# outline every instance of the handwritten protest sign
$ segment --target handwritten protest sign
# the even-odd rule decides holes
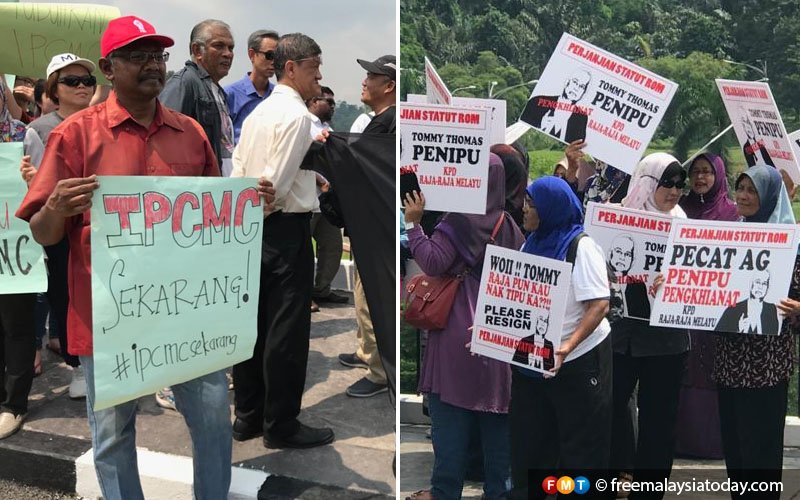
[[[486,209],[489,149],[488,139],[491,131],[490,114],[486,109],[468,108],[402,103],[400,109],[401,136],[400,141],[400,175],[416,175],[420,187],[426,198],[426,209],[477,214],[484,214]]]
[[[163,386],[183,382],[251,358],[255,342],[259,292],[260,256],[263,214],[254,179],[220,179],[177,177],[138,177],[113,176],[98,178],[100,187],[93,197],[91,235],[93,331],[95,370],[95,409],[101,409],[151,393]]]
[[[118,8],[105,5],[41,3],[0,3],[0,48],[0,72],[37,77],[45,75],[47,66],[54,55],[70,52],[95,62],[100,58],[100,38],[107,25],[109,20],[121,16]],[[99,71],[94,74],[105,83]]]
[[[569,290],[572,265],[566,262],[532,255],[488,244],[482,274],[471,344],[471,352],[541,372],[549,371],[554,365],[556,352],[560,346],[562,329]]]
[[[624,317],[649,320],[653,302],[652,283],[660,270],[672,221],[671,217],[644,211],[629,209],[616,205],[601,204],[590,202],[587,206],[585,225],[586,232],[603,248],[609,266],[616,275],[617,283],[612,288],[611,306],[622,304]]]
[[[15,218],[14,214],[21,203],[27,191],[27,186],[20,176],[19,167],[23,152],[23,143],[0,143],[0,294],[9,294],[43,292],[47,290],[47,272],[45,266],[43,248],[35,242],[26,221]]]
[[[433,104],[451,105],[452,96],[446,85],[437,72],[435,68],[428,58],[425,56],[425,67],[426,89],[427,103]]]
[[[800,230],[794,225],[692,220],[675,220],[672,224],[663,269],[665,281],[657,294],[651,321],[651,325],[744,333],[779,334],[783,318],[777,311],[775,304],[787,296],[793,267],[800,242]]]
[[[491,99],[460,97],[454,96],[450,104],[455,107],[480,108],[488,109],[490,113],[491,133],[489,140],[489,145],[500,144],[505,144],[506,114],[506,101],[498,99]],[[427,103],[427,96],[416,94],[409,94],[406,96],[409,103],[423,104]]]
[[[724,104],[745,157],[748,167],[760,163],[765,163],[788,173],[796,183],[800,183],[800,168],[791,147],[787,133],[769,86],[766,82],[752,82],[717,79],[716,81]]]
[[[628,61],[564,32],[519,119],[531,126],[565,143],[585,138],[587,144],[584,152],[628,173],[632,173],[664,115],[678,85]]]

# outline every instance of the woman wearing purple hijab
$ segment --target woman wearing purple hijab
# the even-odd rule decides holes
[[[711,380],[715,354],[715,337],[707,332],[693,332],[689,333],[691,347],[687,364],[687,372],[681,390],[678,413],[677,425],[676,454],[700,458],[718,459],[723,457],[720,428],[716,384]],[[735,203],[730,199],[725,165],[721,157],[707,153],[695,157],[688,170],[690,192],[680,200],[680,205],[690,219],[734,221],[739,219]]]
[[[425,204],[424,196],[408,194],[405,201],[405,219],[409,248],[421,270],[431,276],[465,274],[453,304],[447,325],[443,330],[430,332],[420,375],[419,392],[429,395],[432,437],[435,458],[431,480],[431,491],[416,492],[411,498],[444,500],[461,499],[466,468],[471,427],[479,426],[484,460],[484,497],[489,500],[507,497],[510,469],[508,423],[511,377],[509,364],[492,359],[471,355],[465,346],[471,339],[469,329],[473,323],[485,250],[496,224],[501,221],[494,245],[516,249],[522,245],[523,237],[516,224],[504,210],[505,196],[505,176],[502,161],[496,154],[490,154],[486,215],[447,213],[428,237],[419,224]]]

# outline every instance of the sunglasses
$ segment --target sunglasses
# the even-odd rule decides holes
[[[69,87],[76,87],[82,84],[87,87],[94,87],[97,81],[94,75],[89,75],[82,76],[72,75],[68,75],[58,79],[58,83],[61,83]]]
[[[658,186],[668,189],[675,187],[678,189],[683,189],[686,185],[686,180],[680,180],[676,182],[671,179],[666,179],[668,180],[663,180],[658,183]]]
[[[258,51],[256,50],[255,52],[262,55],[267,60],[274,60],[274,52],[273,50],[263,51]]]

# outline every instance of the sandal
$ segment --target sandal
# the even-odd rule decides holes
[[[35,378],[39,376],[43,373],[42,359],[41,354],[41,349],[36,349],[35,353],[33,373],[33,377]]]
[[[420,490],[407,497],[406,496],[406,500],[435,500],[435,498],[432,494],[430,490]]]

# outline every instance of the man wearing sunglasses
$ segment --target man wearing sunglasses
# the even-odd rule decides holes
[[[192,30],[190,36],[190,48],[191,60],[187,61],[182,69],[173,75],[166,83],[159,99],[163,104],[195,119],[203,128],[211,144],[223,175],[229,177],[231,169],[231,158],[234,146],[233,126],[224,90],[219,84],[220,80],[228,74],[233,60],[234,41],[228,24],[218,20],[208,19],[197,24]]]
[[[311,305],[311,313],[320,311],[319,303],[325,302],[343,304],[349,301],[347,296],[332,291],[330,285],[339,269],[343,247],[343,239],[341,229],[330,222],[324,217],[320,209],[316,209],[313,214],[311,222],[312,237],[316,243],[316,270],[314,279],[313,298]],[[326,86],[322,86],[321,94],[310,99],[307,104],[312,119],[311,132],[311,138],[317,138],[323,130],[332,131],[331,122],[335,109],[334,91]],[[325,177],[316,172],[317,186],[322,193],[330,190],[330,184]]]
[[[275,85],[268,80],[275,74],[274,65],[274,56],[279,37],[277,32],[270,30],[258,30],[249,35],[247,52],[253,68],[241,79],[225,87],[227,101],[234,127],[234,143],[238,144],[244,120],[255,108],[259,104],[271,94]]]

